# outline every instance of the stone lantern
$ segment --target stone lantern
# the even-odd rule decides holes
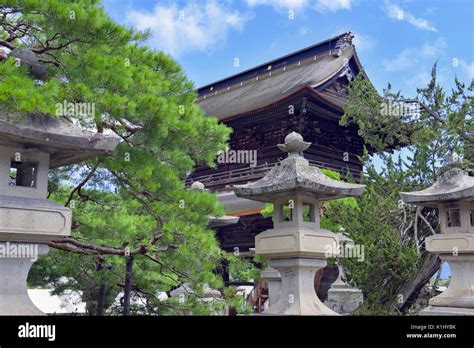
[[[225,226],[235,224],[239,222],[240,217],[236,216],[226,215],[220,216],[222,217],[209,216],[209,227],[213,228]],[[194,181],[196,182],[193,182],[190,188],[191,190],[205,192],[203,191],[207,191],[204,184],[199,181]]]
[[[317,167],[312,166],[299,154],[311,146],[298,133],[294,132],[285,137],[285,144],[277,145],[281,150],[288,153],[288,157],[275,166],[264,178],[250,184],[234,186],[234,190],[237,196],[257,201],[274,203],[273,221],[274,228],[263,232],[256,236],[256,253],[269,259],[269,266],[277,270],[282,276],[280,293],[276,302],[270,301],[270,306],[263,314],[290,315],[337,315],[337,313],[328,308],[318,299],[314,287],[315,272],[326,266],[327,247],[337,244],[338,240],[335,234],[320,227],[319,209],[321,202],[326,200],[359,195],[363,192],[364,185],[352,184],[333,180],[322,173]]]
[[[344,282],[342,278],[343,278],[345,274],[344,267],[337,261],[338,272],[338,276],[334,283],[332,283],[330,288],[328,291],[328,296],[325,304],[330,308],[340,314],[350,314],[356,310],[363,301],[363,294],[361,290],[350,285]],[[339,238],[340,245],[352,247],[354,244],[353,240],[347,237],[344,233],[344,229],[342,227],[340,231],[337,235]]]
[[[401,192],[400,196],[404,202],[424,206],[438,208],[441,234],[430,236],[425,239],[426,250],[439,255],[441,259],[448,262],[452,273],[451,281],[447,291],[429,300],[429,306],[420,312],[421,315],[474,315],[474,177],[469,176],[467,172],[460,168],[460,160],[455,158],[451,164],[457,166],[441,174],[432,186],[424,190],[413,192]]]
[[[49,169],[80,162],[87,159],[113,150],[119,142],[118,138],[90,132],[74,126],[69,122],[39,115],[28,115],[18,121],[0,111],[0,288],[0,315],[40,315],[44,314],[31,302],[27,292],[27,277],[32,263],[49,251],[47,243],[70,235],[72,215],[68,208],[54,202],[47,200],[48,174]]]

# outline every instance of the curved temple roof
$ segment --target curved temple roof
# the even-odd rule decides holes
[[[349,32],[302,50],[274,60],[239,74],[200,88],[198,103],[207,114],[222,119],[244,113],[267,106],[299,91],[304,88],[310,87],[316,89],[324,86],[333,79],[345,75],[353,76],[351,66],[358,71],[361,67],[352,42],[353,35]]]
[[[469,176],[468,173],[460,168],[452,168],[439,177],[433,185],[423,190],[411,192],[400,192],[401,199],[407,203],[415,203],[420,205],[435,206],[438,202],[461,201],[474,201],[474,177]]]
[[[62,166],[80,162],[92,157],[100,155],[114,150],[120,141],[119,137],[106,135],[85,130],[72,124],[64,118],[60,118],[56,119],[48,116],[29,114],[25,117],[17,120],[13,117],[0,110],[0,145],[9,146],[16,146],[34,148],[50,153],[50,168]]]
[[[278,164],[263,178],[255,182],[244,185],[238,185],[234,186],[234,191],[237,196],[263,202],[273,202],[276,198],[286,196],[297,193],[323,200],[335,199],[344,197],[361,195],[366,185],[354,184],[334,180],[325,175],[319,168],[309,165],[309,162],[298,154],[303,151],[311,144],[303,141],[301,135],[294,132],[285,137],[285,144],[279,145],[279,147],[282,151],[289,152],[289,156]]]

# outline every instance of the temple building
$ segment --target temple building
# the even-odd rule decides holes
[[[353,33],[347,32],[330,39],[260,65],[240,73],[209,84],[198,89],[198,103],[206,113],[233,129],[229,144],[229,150],[218,158],[217,168],[197,167],[188,180],[188,184],[198,181],[204,184],[207,189],[217,192],[221,201],[227,208],[226,214],[240,217],[238,223],[217,227],[217,235],[224,250],[231,251],[237,250],[244,255],[254,248],[256,234],[273,227],[271,219],[262,217],[260,211],[265,204],[236,197],[232,189],[233,185],[244,184],[260,179],[278,162],[284,158],[276,145],[284,142],[284,137],[295,130],[312,145],[303,154],[311,165],[338,171],[343,179],[349,172],[357,181],[362,170],[362,164],[358,158],[363,152],[364,142],[355,126],[341,127],[339,123],[348,94],[348,83],[361,71],[362,67],[352,41]]]
[[[339,125],[348,91],[348,83],[361,71],[361,64],[352,41],[353,35],[348,32],[312,46],[273,60],[243,72],[198,88],[198,103],[209,116],[217,117],[220,121],[233,129],[228,152],[222,156],[216,169],[197,167],[188,182],[201,181],[207,189],[219,192],[222,203],[226,205],[228,214],[241,217],[239,223],[218,229],[222,247],[228,251],[238,247],[243,252],[253,247],[255,235],[272,224],[258,213],[263,205],[235,197],[232,190],[233,185],[261,179],[282,157],[276,145],[283,142],[286,135],[295,130],[313,145],[305,152],[305,157],[312,165],[337,171],[344,177],[349,170],[354,178],[358,178],[363,167],[357,156],[362,155],[364,143],[355,126],[343,127]]]

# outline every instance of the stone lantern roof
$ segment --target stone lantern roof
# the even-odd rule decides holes
[[[400,192],[400,195],[403,201],[407,203],[415,203],[418,205],[431,206],[436,207],[437,203],[455,201],[474,201],[474,177],[469,176],[468,173],[460,168],[452,168],[439,176],[436,182],[431,186],[423,190],[411,192]]]
[[[44,115],[29,114],[24,117],[20,117],[9,115],[0,108],[0,145],[9,146],[16,146],[30,148],[35,148],[50,154],[50,168],[58,167],[84,161],[85,160],[114,150],[120,141],[119,137],[107,135],[86,130],[76,126],[64,118],[54,118]]]
[[[285,137],[285,144],[279,144],[278,147],[283,151],[289,153],[288,157],[282,161],[261,179],[252,183],[234,186],[234,191],[237,196],[264,202],[273,202],[277,198],[287,196],[292,193],[305,195],[321,200],[327,200],[361,195],[366,185],[352,184],[332,179],[325,175],[319,168],[309,165],[309,162],[299,154],[308,148],[311,143],[305,142],[300,134],[293,132]]]
[[[219,217],[213,216],[209,216],[209,226],[212,228],[220,227],[238,223],[240,219],[240,217],[236,216],[224,215]],[[191,185],[191,189],[195,191],[202,191],[200,192],[207,191],[207,190],[204,185],[204,184],[198,181],[196,181]]]
[[[241,217],[235,216],[225,215],[220,217],[210,216],[209,219],[209,224],[212,228],[225,226],[235,224],[239,222],[240,218]]]

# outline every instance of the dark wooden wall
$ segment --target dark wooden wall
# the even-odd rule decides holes
[[[223,122],[234,130],[230,140],[230,150],[257,150],[258,166],[277,163],[284,158],[285,154],[278,149],[276,145],[284,142],[285,136],[293,131],[300,132],[306,141],[312,142],[310,148],[303,154],[313,165],[325,166],[331,169],[340,171],[343,176],[348,169],[357,180],[363,167],[357,157],[363,154],[363,141],[357,134],[357,129],[353,127],[344,128],[338,124],[342,112],[334,110],[329,110],[322,102],[303,94],[263,110]],[[249,164],[243,163],[218,164],[217,169],[202,167],[197,167],[191,177],[202,181],[203,177],[218,173],[249,169]],[[205,186],[210,189],[223,189],[224,187],[216,182]],[[290,104],[294,109],[294,114],[289,113]],[[348,161],[344,160],[344,153],[347,153]],[[226,181],[225,186],[233,183]],[[240,183],[237,179],[235,184]],[[259,177],[263,177],[263,172]]]

